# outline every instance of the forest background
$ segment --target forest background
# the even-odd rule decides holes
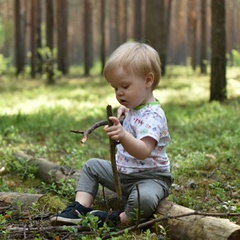
[[[102,130],[96,130],[85,144],[78,143],[82,137],[69,132],[70,129],[84,130],[94,123],[106,118],[105,108],[107,104],[113,105],[115,111],[118,106],[114,94],[101,75],[106,59],[118,45],[129,40],[144,41],[154,46],[159,53],[162,61],[162,79],[154,94],[160,101],[167,115],[172,141],[168,149],[175,181],[169,200],[193,209],[212,212],[240,212],[240,177],[239,152],[240,118],[239,114],[240,94],[240,0],[163,0],[25,0],[0,0],[0,160],[0,192],[50,193],[60,197],[62,203],[56,206],[63,207],[73,200],[75,182],[67,181],[47,183],[38,178],[37,169],[26,161],[16,158],[16,152],[23,151],[31,156],[43,158],[60,165],[70,166],[75,169],[80,169],[86,160],[92,157],[109,159],[108,140]],[[0,230],[7,236],[8,225],[19,223],[14,211],[0,214]],[[50,205],[38,211],[52,213],[59,210]],[[37,210],[34,205],[27,214],[32,216]],[[230,219],[237,223],[237,218]],[[48,233],[41,233],[45,238]],[[23,212],[18,211],[21,217]]]

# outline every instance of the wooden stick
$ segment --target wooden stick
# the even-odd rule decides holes
[[[117,205],[119,208],[122,199],[122,195],[120,181],[118,176],[116,163],[115,154],[116,141],[115,141],[110,138],[109,139],[110,153],[110,157],[112,168],[114,179],[114,180],[116,191],[118,203]],[[109,117],[112,116],[112,109],[111,105],[107,105],[106,112],[107,110],[108,124],[110,126],[114,125],[113,124]]]
[[[87,140],[89,134],[90,134],[96,129],[102,126],[104,126],[108,124],[108,121],[106,120],[102,120],[100,121],[99,121],[95,123],[87,129],[85,131],[77,130],[70,130],[70,132],[78,134],[83,134],[83,136],[81,142],[81,143],[85,143]],[[124,117],[123,115],[119,120],[122,125],[124,118]]]
[[[92,125],[91,127],[84,131],[76,130],[71,130],[69,131],[75,133],[80,134],[78,133],[83,134],[83,139],[82,137],[81,143],[85,143],[87,141],[88,135],[94,131],[96,129],[101,126],[104,126],[108,124],[108,121],[104,120],[100,121]]]

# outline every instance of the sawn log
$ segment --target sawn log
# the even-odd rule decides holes
[[[240,240],[240,226],[230,221],[229,219],[209,216],[200,215],[194,214],[194,210],[190,209],[166,200],[160,201],[157,211],[158,217],[171,216],[175,216],[186,215],[185,217],[173,218],[167,218],[160,223],[167,229],[170,239],[179,240],[236,240]],[[193,214],[193,215],[186,216],[189,214]]]

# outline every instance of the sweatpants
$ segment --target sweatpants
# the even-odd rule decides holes
[[[160,201],[165,198],[169,195],[169,189],[173,181],[173,176],[169,173],[158,172],[155,170],[151,170],[147,171],[128,174],[118,173],[119,177],[121,186],[122,195],[127,198],[127,202],[124,211],[129,218],[133,218],[136,217],[136,208],[141,214],[141,219],[149,219],[155,211]],[[93,158],[88,160],[84,165],[76,188],[76,192],[80,191],[89,193],[95,198],[97,194],[98,190],[99,184],[113,191],[116,191],[115,186],[112,170],[111,162],[107,160]]]

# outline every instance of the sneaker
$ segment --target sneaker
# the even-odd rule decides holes
[[[99,218],[98,227],[102,227],[105,222],[106,222],[108,226],[116,226],[119,222],[120,224],[120,219],[119,214],[120,216],[121,211],[113,211],[107,212],[99,210],[94,210],[90,212],[90,216],[91,215],[95,216]]]
[[[50,218],[52,225],[70,225],[79,224],[79,223],[81,220],[79,215],[85,215],[92,210],[91,208],[87,208],[80,204],[79,202],[75,201],[64,210],[60,213],[55,215]]]

